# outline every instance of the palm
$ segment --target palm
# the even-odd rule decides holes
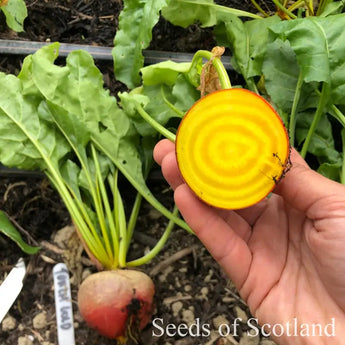
[[[247,302],[253,314],[261,324],[266,323],[270,324],[291,322],[294,318],[298,318],[298,323],[315,323],[328,324],[332,318],[336,318],[338,324],[345,328],[345,272],[343,268],[345,260],[345,187],[329,180],[310,170],[302,159],[296,152],[292,151],[293,168],[277,187],[271,197],[247,209],[236,211],[218,210],[204,204],[190,191],[179,174],[174,153],[174,144],[163,140],[155,149],[155,159],[162,167],[163,174],[175,191],[175,201],[186,221],[236,285],[241,295]],[[278,340],[288,343],[287,339],[282,337]],[[345,329],[342,328],[339,332],[345,335]],[[301,344],[295,340],[294,344]]]
[[[279,196],[273,196],[268,202],[265,209],[258,218],[252,228],[252,233],[247,241],[248,246],[252,254],[252,261],[247,275],[240,289],[240,293],[248,302],[254,315],[263,323],[284,323],[298,317],[299,324],[308,322],[310,314],[315,315],[323,315],[325,324],[337,315],[337,322],[344,322],[342,310],[345,310],[345,277],[335,270],[339,263],[345,261],[344,246],[339,245],[342,240],[335,235],[339,229],[334,229],[334,218],[322,221],[323,231],[334,231],[334,235],[330,238],[324,236],[315,226],[313,220],[307,218],[300,212],[283,204]],[[323,210],[325,206],[321,199],[316,206]],[[343,229],[345,226],[345,221],[343,221]],[[330,200],[326,200],[329,206]],[[270,221],[266,221],[267,217]]]

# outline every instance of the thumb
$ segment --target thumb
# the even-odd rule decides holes
[[[275,188],[274,193],[281,195],[285,201],[295,208],[303,212],[307,212],[308,210],[313,204],[321,199],[331,195],[338,195],[340,194],[345,196],[345,186],[339,183],[333,181],[323,176],[310,168],[304,160],[295,149],[292,149],[290,157],[292,165],[292,167],[281,180]]]

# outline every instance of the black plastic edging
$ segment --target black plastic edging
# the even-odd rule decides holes
[[[39,49],[53,42],[15,41],[17,40],[4,40],[0,39],[0,54],[27,55],[35,53]],[[101,60],[110,61],[113,59],[112,54],[112,47],[86,45],[74,44],[60,43],[59,52],[59,56],[65,57],[74,50],[83,50],[88,52],[92,55],[94,59]],[[189,53],[172,52],[149,50],[144,50],[143,53],[145,65],[149,65],[169,60],[176,62],[190,62],[195,54]],[[233,68],[230,63],[230,56],[222,56],[222,62],[225,68],[229,71],[233,71]]]

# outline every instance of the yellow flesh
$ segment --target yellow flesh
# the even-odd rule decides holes
[[[279,117],[268,103],[255,94],[243,89],[229,89],[213,93],[203,98],[191,108],[182,121],[177,134],[176,147],[177,159],[182,176],[191,189],[205,202],[216,207],[228,209],[237,209],[247,207],[256,203],[269,194],[282,174],[289,155],[289,145],[287,133]]]

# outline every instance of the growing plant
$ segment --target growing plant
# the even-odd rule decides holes
[[[345,14],[341,13],[344,7],[344,1],[325,1],[313,2],[313,10],[309,1],[295,1],[291,6],[285,1],[274,1],[274,4],[284,6],[297,15],[294,20],[283,20],[279,15],[261,16],[241,12],[222,6],[217,5],[211,0],[196,1],[190,0],[169,1],[160,11],[164,17],[175,25],[186,27],[197,22],[203,27],[213,27],[218,44],[229,48],[231,52],[231,64],[244,80],[243,87],[263,96],[274,106],[288,129],[291,145],[295,146],[314,168],[324,175],[337,181],[345,182],[343,162],[343,134],[342,129],[345,125],[343,89],[345,84],[344,75],[343,52],[345,48],[345,41],[342,37],[342,29],[345,23]],[[164,99],[171,103],[176,79],[149,80],[150,67],[141,69],[138,63],[126,68],[132,68],[132,75],[139,76],[141,70],[143,87],[140,92],[143,96],[155,84],[157,95],[164,90]],[[155,119],[164,126],[168,119],[156,113],[152,101],[143,107]],[[167,75],[174,76],[178,68],[167,62],[163,64]],[[197,100],[194,91],[185,92],[186,99]],[[119,55],[122,50],[121,42],[115,39],[116,49]],[[137,9],[141,14],[148,2],[141,2]],[[197,87],[197,82],[189,73],[186,78]],[[122,28],[120,20],[120,31],[130,32],[133,28],[127,26]],[[136,41],[136,52],[142,52]],[[245,21],[240,20],[240,16],[248,16]],[[114,55],[115,67],[118,56]],[[143,23],[142,28],[151,29]],[[299,7],[306,10],[298,13]],[[127,16],[125,6],[123,16]],[[184,112],[190,108],[184,107]],[[190,101],[189,107],[194,103]]]
[[[245,16],[251,18],[262,18],[255,14],[235,9],[217,5],[211,0],[202,0],[198,1],[190,0],[155,0],[153,1],[123,0],[124,7],[119,16],[119,27],[114,38],[114,46],[113,50],[114,64],[114,69],[117,80],[123,82],[131,89],[141,84],[141,79],[139,73],[144,64],[144,58],[142,54],[142,50],[148,47],[152,38],[152,30],[154,26],[158,21],[161,11],[163,16],[169,20],[174,24],[185,27],[196,21],[201,21],[203,27],[216,25],[217,21],[217,14],[241,16]]]
[[[0,98],[0,161],[6,166],[24,169],[38,169],[44,172],[59,193],[69,212],[87,252],[100,270],[114,270],[142,265],[154,257],[164,245],[175,223],[188,230],[187,226],[177,215],[177,210],[171,212],[160,204],[147,187],[145,179],[151,167],[152,161],[151,153],[153,142],[151,137],[141,138],[135,128],[131,120],[117,104],[116,98],[110,95],[103,87],[102,75],[95,66],[92,57],[87,53],[79,50],[68,55],[66,66],[61,67],[53,64],[58,55],[58,43],[54,43],[25,58],[19,76],[0,74],[0,84],[8,90]],[[141,201],[143,197],[170,219],[166,229],[157,244],[148,254],[128,262],[127,257]],[[136,313],[132,313],[120,323],[120,318],[111,323],[114,328],[117,323],[118,330],[111,333],[108,328],[105,332],[98,324],[102,334],[118,338],[127,334],[127,325],[133,323],[143,327],[148,316],[140,322],[142,307],[148,313],[152,304],[152,286],[140,284],[141,275],[139,271],[122,270],[120,275],[127,278],[126,295],[130,300],[122,298],[124,294],[113,294],[113,304],[120,298],[122,305],[118,310],[126,309],[130,303],[137,301]],[[138,193],[129,216],[127,217],[124,203],[120,193],[118,178],[120,172],[137,189]],[[104,294],[101,288],[98,294]],[[82,293],[80,299],[82,305],[83,297]]]
[[[22,251],[28,254],[34,254],[38,252],[40,248],[28,245],[23,239],[21,235],[14,225],[12,223],[6,213],[2,211],[0,211],[0,233],[1,233],[15,242]]]
[[[166,61],[155,65],[143,67],[142,49],[150,43],[152,28],[159,16],[159,12],[176,25],[188,26],[197,20],[204,26],[214,26],[214,33],[219,43],[230,48],[232,52],[232,64],[245,81],[240,86],[264,97],[272,103],[287,127],[292,144],[313,162],[315,169],[336,180],[345,181],[342,138],[345,125],[343,91],[345,83],[342,59],[345,43],[342,34],[345,19],[344,14],[336,14],[343,6],[342,2],[330,2],[319,15],[286,20],[276,15],[265,17],[217,5],[211,0],[137,1],[127,0],[120,18],[120,27],[115,39],[114,58],[116,77],[127,84],[130,90],[119,94],[120,104],[103,87],[102,76],[87,53],[79,51],[71,53],[64,67],[55,66],[54,62],[58,55],[58,44],[51,45],[26,58],[19,76],[0,74],[0,84],[8,91],[0,96],[0,159],[3,164],[25,169],[39,169],[44,171],[61,196],[69,211],[87,251],[99,268],[110,270],[141,265],[158,253],[175,223],[189,231],[185,223],[177,217],[177,210],[170,212],[155,199],[145,183],[145,179],[152,164],[152,149],[161,134],[173,140],[178,126],[188,110],[194,107],[202,92],[212,93],[202,84],[205,59],[209,60],[217,71],[221,88],[230,88],[219,58],[208,51],[197,51],[191,63],[177,63]],[[142,196],[170,219],[167,228],[151,253],[127,263],[127,255]],[[124,339],[128,325],[136,324],[141,328],[146,322],[139,322],[151,305],[152,285],[148,283],[147,293],[136,295],[137,287],[131,283],[127,285],[131,292],[125,295],[123,308],[113,302],[105,302],[115,307],[110,311],[118,316],[117,310],[127,310],[121,317],[120,331],[110,327],[100,328],[103,319],[98,317],[89,319],[89,323],[108,336]],[[288,141],[284,131],[279,130],[284,139],[280,148],[270,147],[267,156],[279,170],[270,171],[263,169],[261,177],[271,185],[260,197],[265,196],[280,178],[288,162]],[[118,183],[119,173],[123,175],[139,193],[128,218],[126,214]],[[259,103],[267,105],[261,98],[250,93]],[[250,20],[243,21],[238,17],[246,15]],[[240,98],[244,90],[239,90],[236,99]],[[82,306],[84,297],[82,292],[80,299]],[[106,279],[111,281],[113,276],[109,274]],[[228,93],[220,91],[216,95]],[[182,11],[184,16],[176,15]]]
[[[299,18],[303,16],[324,16],[328,14],[333,13],[340,11],[343,5],[341,1],[327,0],[314,1],[312,0],[297,0],[293,1],[285,0],[272,0],[271,2],[275,5],[276,13],[281,19],[286,20]],[[251,0],[252,3],[259,12],[265,17],[270,17],[270,12],[262,8],[255,0]]]
[[[150,131],[157,131],[172,141],[176,141],[176,151],[178,164],[185,181],[198,196],[207,203],[220,208],[235,209],[247,207],[259,201],[269,194],[289,167],[289,139],[281,119],[272,107],[261,97],[244,89],[232,88],[228,75],[220,61],[222,50],[217,46],[212,52],[200,51],[196,53],[192,62],[187,64],[176,64],[168,62],[146,67],[141,70],[143,78],[143,86],[129,93],[119,94],[125,110],[128,102],[137,105],[133,114],[137,128],[147,135]],[[184,117],[178,127],[176,135],[165,127],[171,118],[158,117],[164,108],[156,106],[158,102],[164,104],[172,117],[177,116]],[[184,85],[185,100],[189,88],[197,93],[196,98],[190,97],[190,105],[183,107],[173,98],[179,85]],[[161,98],[147,97],[153,87],[156,95],[160,92]],[[197,97],[206,93],[209,94],[197,101]],[[207,63],[203,65],[202,59],[209,59]],[[168,83],[174,83],[171,90]],[[196,92],[195,85],[200,91]],[[154,80],[158,84],[153,86]],[[187,110],[186,114],[182,109]]]
[[[343,88],[345,84],[342,57],[345,46],[345,40],[340,38],[345,19],[345,15],[340,13],[344,4],[339,1],[320,2],[317,8],[311,8],[309,2],[296,1],[293,8],[288,8],[285,1],[279,2],[289,13],[291,21],[285,15],[264,17],[218,6],[211,0],[195,1],[177,0],[173,1],[125,1],[125,7],[120,19],[120,28],[115,38],[114,59],[116,76],[133,90],[119,94],[122,108],[131,119],[138,133],[144,138],[151,137],[156,138],[158,132],[174,141],[177,128],[180,121],[200,97],[200,87],[203,68],[203,59],[208,59],[219,73],[220,59],[209,52],[198,51],[191,62],[179,64],[167,61],[151,66],[143,67],[142,49],[149,44],[152,27],[157,20],[159,11],[162,10],[162,15],[176,25],[187,26],[198,20],[202,26],[214,26],[214,33],[219,43],[230,48],[232,52],[232,63],[235,69],[245,80],[242,86],[270,101],[286,125],[291,142],[313,165],[318,171],[335,180],[345,181],[343,147],[345,118],[342,112],[344,107]],[[272,173],[261,168],[261,176],[271,184],[256,200],[251,200],[250,204],[258,201],[270,191],[283,175],[288,165],[288,137],[274,114],[277,125],[272,132],[279,132],[280,148],[275,150],[276,146],[270,147],[266,156],[275,168],[280,168]],[[229,88],[224,74],[218,73],[221,88]],[[135,18],[139,25],[128,25],[129,18]],[[233,204],[225,207],[244,207],[246,204]],[[177,156],[182,152],[177,139]],[[243,21],[238,17],[244,15],[251,19]],[[274,113],[270,107],[263,112]],[[244,90],[240,90],[237,95],[238,99]],[[253,95],[259,102],[267,103]],[[298,15],[290,16],[294,10]],[[306,6],[305,12],[299,9]],[[213,94],[204,99],[210,99]],[[274,1],[279,9],[278,2]]]
[[[61,67],[54,64],[58,54],[58,44],[54,43],[25,58],[22,69],[18,76],[0,73],[0,82],[9,91],[0,98],[0,160],[5,165],[25,169],[39,169],[43,171],[60,194],[70,214],[87,252],[99,269],[108,271],[85,280],[80,288],[79,303],[81,312],[87,322],[102,334],[125,343],[126,337],[135,334],[135,328],[143,328],[148,321],[152,305],[153,285],[148,277],[142,279],[142,272],[127,269],[146,263],[157,254],[164,244],[175,222],[188,230],[190,229],[177,216],[177,208],[171,213],[155,200],[144,182],[152,162],[152,148],[161,133],[174,139],[174,125],[168,121],[179,120],[200,96],[200,77],[203,73],[203,59],[208,59],[217,70],[222,87],[228,87],[228,78],[218,56],[209,51],[198,51],[190,63],[179,64],[167,62],[142,68],[143,85],[129,92],[120,94],[121,108],[117,104],[116,99],[103,89],[102,76],[88,53],[81,51],[71,52],[66,61],[66,66]],[[155,247],[147,254],[140,258],[127,262],[127,256],[142,196],[170,218],[167,228]],[[118,176],[120,172],[139,192],[127,221],[125,209],[118,184]],[[109,286],[110,293],[105,294],[104,286]],[[89,291],[94,291],[91,299]],[[266,181],[274,182],[265,176]]]
[[[19,32],[23,31],[23,25],[24,21],[27,16],[27,9],[24,0],[1,0],[0,3],[0,11],[4,13],[6,19],[6,23],[9,28],[17,32]]]
[[[113,52],[116,76],[129,87],[132,91],[119,94],[123,110],[130,116],[137,131],[143,137],[157,137],[157,131],[174,142],[177,128],[182,118],[182,129],[185,120],[189,127],[187,112],[203,102],[194,105],[199,98],[204,59],[210,60],[217,71],[221,88],[229,88],[224,73],[220,72],[220,59],[209,52],[198,51],[190,63],[176,63],[167,61],[151,66],[143,67],[142,49],[148,46],[153,25],[157,22],[160,9],[163,16],[174,24],[185,27],[198,21],[203,27],[214,27],[214,34],[219,44],[231,49],[233,67],[243,78],[244,82],[241,86],[267,99],[276,110],[286,125],[291,142],[312,165],[316,169],[327,177],[345,182],[345,171],[343,155],[345,118],[343,114],[345,76],[342,55],[345,48],[345,41],[341,35],[345,22],[345,15],[341,13],[344,5],[342,1],[322,1],[315,7],[311,7],[311,2],[297,1],[289,8],[287,1],[274,1],[280,15],[262,16],[216,5],[212,0],[194,1],[190,0],[162,1],[133,1],[127,0],[121,15],[119,29],[114,40],[115,46]],[[272,173],[264,168],[258,169],[263,179],[271,185],[263,192],[260,184],[260,196],[246,204],[231,204],[224,207],[239,208],[257,202],[269,192],[283,175],[289,163],[288,137],[272,108],[268,106],[263,113],[272,114],[276,124],[272,133],[278,133],[279,150],[273,144],[264,155],[274,168]],[[177,138],[177,157],[184,150]],[[204,97],[208,100],[215,95],[227,95],[227,90]],[[259,103],[267,105],[265,101],[251,94],[258,101],[254,107],[260,107]],[[237,93],[236,102],[240,101],[242,92],[249,92],[242,90]],[[253,164],[263,166],[259,157]],[[138,25],[128,25],[133,17]],[[187,167],[193,157],[188,156],[186,161]],[[241,21],[240,16],[247,16],[247,21]],[[236,107],[241,109],[243,103],[239,102]],[[203,161],[197,155],[196,162]],[[182,173],[184,168],[179,160]],[[206,170],[205,166],[201,166],[201,171]]]

